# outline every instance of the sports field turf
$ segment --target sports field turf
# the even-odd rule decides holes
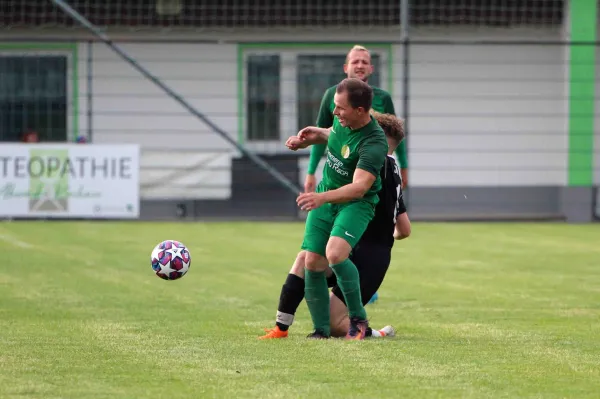
[[[600,396],[600,229],[599,225],[527,224],[413,224],[413,236],[395,247],[393,262],[377,303],[367,307],[372,326],[394,325],[400,334],[395,338],[358,342],[305,340],[312,327],[304,302],[287,340],[258,341],[257,337],[273,324],[280,289],[300,243],[304,225],[276,223],[14,222],[0,224],[0,248],[4,254],[0,267],[0,398],[9,398],[341,398],[596,398]],[[152,274],[149,258],[153,246],[164,239],[179,239],[191,250],[192,264],[189,273],[179,281],[165,282]]]

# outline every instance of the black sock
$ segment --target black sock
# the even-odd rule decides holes
[[[285,283],[282,287],[276,320],[276,324],[280,330],[285,331],[292,325],[295,313],[304,297],[304,289],[305,285],[304,280],[296,275],[289,273],[285,282]]]

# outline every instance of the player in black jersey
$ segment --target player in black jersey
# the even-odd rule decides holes
[[[395,240],[407,238],[410,234],[410,223],[403,200],[402,185],[399,168],[393,156],[395,150],[404,137],[403,122],[391,114],[382,114],[372,112],[388,138],[388,156],[381,171],[382,187],[379,193],[379,202],[376,207],[375,215],[371,221],[361,239],[351,254],[350,258],[359,271],[362,302],[364,306],[377,291],[383,281],[391,260],[391,251]],[[264,330],[268,333],[259,339],[284,338],[288,336],[288,328],[292,325],[295,313],[304,296],[304,263],[305,251],[300,251],[282,289],[274,328]],[[343,294],[337,285],[336,276],[329,269],[328,284],[332,291],[330,297],[330,313],[331,335],[335,337],[345,336],[349,327],[348,313]],[[393,327],[387,326],[379,330],[368,329],[366,335],[376,337],[395,335]]]

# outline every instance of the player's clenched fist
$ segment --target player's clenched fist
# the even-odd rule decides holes
[[[324,202],[323,197],[321,193],[310,192],[308,193],[304,193],[300,194],[297,198],[297,203],[300,208],[305,211],[309,211],[318,208],[325,203]]]
[[[327,143],[328,138],[329,134],[329,129],[325,129],[311,126],[304,128],[300,130],[296,136],[292,136],[287,139],[286,145],[290,150],[295,151],[301,149],[306,148],[311,145],[318,144]]]
[[[293,151],[297,151],[298,149],[302,149],[307,147],[308,145],[307,143],[303,142],[304,141],[297,136],[292,136],[287,139],[285,144],[287,148]]]
[[[310,145],[326,143],[328,138],[329,131],[330,130],[312,126],[309,126],[302,129],[298,132],[297,137]]]

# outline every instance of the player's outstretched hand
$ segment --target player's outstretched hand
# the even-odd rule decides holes
[[[296,136],[292,136],[287,139],[287,140],[285,144],[287,148],[293,151],[297,151],[299,149],[306,148],[307,144],[300,139],[300,138]]]
[[[324,204],[323,197],[321,193],[309,192],[300,194],[297,198],[297,203],[300,208],[305,211],[309,211],[318,208]]]

